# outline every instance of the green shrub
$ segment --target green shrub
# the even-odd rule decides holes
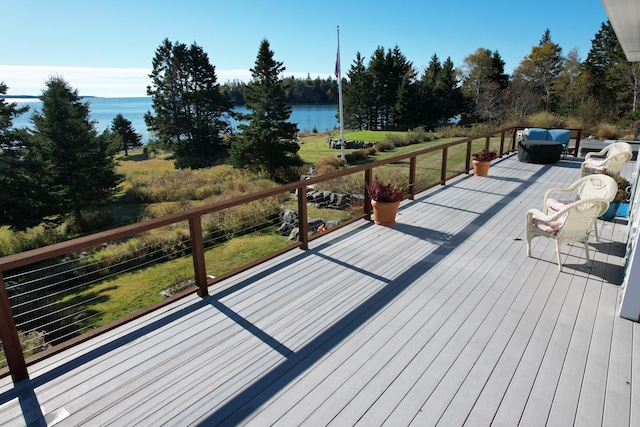
[[[42,226],[38,226],[24,231],[20,231],[3,233],[0,242],[0,256],[6,256],[25,251],[53,244],[67,239],[63,229],[57,228],[49,228]]]
[[[593,130],[593,132],[597,138],[602,139],[618,139],[619,131],[615,125],[608,123],[599,123]]]
[[[530,123],[532,127],[547,128],[565,128],[566,124],[565,119],[554,114],[549,112],[542,111],[531,115],[527,117],[527,121]]]
[[[345,154],[345,159],[347,163],[351,164],[366,160],[369,154],[369,149],[360,149],[362,150],[357,150],[350,153]]]
[[[436,129],[436,133],[438,137],[445,138],[462,138],[487,134],[495,131],[495,126],[488,124],[474,124],[470,126],[453,125],[440,127]]]
[[[70,235],[94,232],[98,230],[104,229],[113,222],[113,214],[109,211],[104,210],[100,211],[93,211],[83,212],[77,217],[73,216],[65,223],[65,234]]]
[[[322,175],[341,169],[346,165],[346,161],[339,157],[326,157],[321,159],[316,163],[315,167],[315,171],[317,175]]]
[[[398,136],[394,135],[390,135],[387,139],[375,143],[374,146],[377,152],[384,152],[393,150],[396,146],[394,140],[399,139]]]
[[[31,331],[26,333],[22,331],[18,331],[19,340],[21,344],[25,358],[45,350],[51,346],[45,342],[45,332],[41,331]],[[0,341],[0,368],[5,367],[6,365],[6,358],[2,344]]]

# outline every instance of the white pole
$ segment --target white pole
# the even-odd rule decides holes
[[[338,80],[339,102],[339,111],[340,131],[341,153],[341,158],[345,160],[345,145],[344,136],[343,113],[342,86],[341,72],[340,61],[340,51],[339,30],[339,26],[337,26],[337,48],[336,71],[336,76]]]

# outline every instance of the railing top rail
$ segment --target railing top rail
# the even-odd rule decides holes
[[[179,222],[192,220],[207,214],[239,205],[293,191],[303,187],[339,178],[414,157],[420,156],[479,139],[489,137],[516,129],[516,127],[508,127],[486,134],[457,140],[393,157],[388,159],[376,161],[333,172],[320,176],[245,195],[231,199],[216,202],[184,211],[120,227],[39,248],[26,251],[0,258],[0,273],[6,271],[48,259],[107,242],[127,237],[146,231]]]

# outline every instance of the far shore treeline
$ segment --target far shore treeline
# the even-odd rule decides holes
[[[309,76],[303,79],[291,76],[282,79],[282,84],[285,102],[287,105],[337,105],[338,101],[338,88],[337,79],[330,77],[323,79],[317,77],[313,79]],[[229,96],[235,106],[244,106],[247,83],[236,80],[221,85],[221,92]]]

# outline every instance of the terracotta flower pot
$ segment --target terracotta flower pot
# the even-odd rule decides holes
[[[488,176],[488,173],[491,162],[487,161],[481,161],[473,160],[474,175],[479,176]]]
[[[373,208],[374,220],[374,224],[388,226],[395,224],[396,216],[400,201],[392,202],[378,202],[372,199],[371,203]]]

